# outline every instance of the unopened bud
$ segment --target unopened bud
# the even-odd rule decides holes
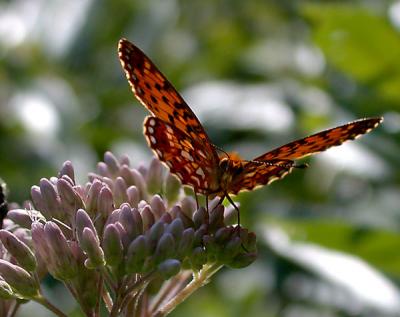
[[[221,251],[218,255],[218,258],[220,262],[225,263],[236,256],[241,250],[242,248],[241,244],[241,240],[239,236],[234,236],[229,240]]]
[[[153,158],[150,163],[146,176],[148,192],[152,194],[158,193],[161,190],[163,181],[163,167],[161,163],[158,159],[154,158]]]
[[[17,261],[20,266],[26,270],[32,272],[36,269],[37,263],[35,257],[33,253],[27,245],[16,236],[12,233],[6,230],[0,230],[0,238],[4,246]]]
[[[71,250],[69,247],[68,242],[64,235],[58,226],[53,222],[47,222],[44,227],[44,233],[46,237],[47,244],[49,247],[50,254],[53,265],[54,270],[55,270],[53,275],[61,280],[68,280],[76,276],[78,269]]]
[[[48,213],[46,208],[45,207],[41,192],[39,187],[37,186],[32,186],[31,189],[31,195],[32,201],[36,209],[41,211],[47,219],[51,218],[51,215]]]
[[[151,210],[150,206],[147,205],[142,209],[140,213],[143,221],[143,230],[146,231],[151,227],[152,227],[155,222],[155,218]]]
[[[154,253],[154,259],[156,264],[161,262],[171,257],[175,252],[176,244],[174,239],[171,233],[164,233],[159,240],[156,249]]]
[[[210,214],[210,226],[209,228],[211,232],[213,232],[219,228],[224,226],[224,206],[222,205],[218,205]]]
[[[175,219],[166,227],[166,232],[168,232],[172,234],[176,242],[179,242],[182,236],[183,230],[184,232],[184,227],[181,219],[179,218]],[[166,214],[170,215],[167,213],[166,213]]]
[[[153,248],[157,245],[158,241],[161,237],[164,232],[164,227],[165,229],[164,223],[161,221],[157,221],[150,229],[148,232],[148,234],[150,245]]]
[[[70,177],[68,178],[72,181],[72,185],[74,185],[75,181],[74,183],[75,178],[74,169],[72,164],[71,161],[68,161],[64,162],[61,169],[59,173],[59,178],[60,178],[64,175]]]
[[[164,189],[166,199],[170,202],[174,202],[178,200],[181,189],[181,183],[179,179],[174,175],[170,173],[169,172],[166,178]]]
[[[49,256],[50,258],[50,250],[47,244],[46,237],[44,231],[44,226],[42,223],[38,222],[34,222],[32,225],[32,239],[34,247],[35,253],[40,256],[43,260],[48,258]],[[49,266],[51,266],[51,262],[50,260]]]
[[[103,186],[102,182],[98,180],[94,180],[90,186],[89,190],[88,191],[86,202],[86,209],[88,213],[93,215],[97,212],[98,202],[99,193]]]
[[[179,273],[181,268],[181,262],[175,259],[167,259],[158,265],[158,270],[159,272],[163,277],[166,280]]]
[[[194,198],[191,196],[186,196],[181,200],[182,212],[190,219],[192,219],[193,215],[193,214],[197,208],[196,202]]]
[[[103,186],[99,193],[97,207],[98,205],[98,213],[100,213],[106,220],[109,215],[113,211],[114,207],[113,199],[113,195],[111,191],[108,187],[104,186]]]
[[[227,243],[234,232],[235,229],[234,229],[230,227],[221,227],[223,228],[219,228],[215,233],[215,240],[217,244],[224,245]]]
[[[104,253],[107,265],[113,266],[115,267],[120,264],[123,258],[123,247],[119,231],[114,224],[110,224],[105,227],[103,241],[103,245]]]
[[[55,187],[48,179],[42,178],[40,181],[40,189],[44,206],[45,209],[48,214],[55,218],[60,219],[64,219],[64,215],[62,210],[60,198],[57,193],[55,189]]]
[[[166,211],[165,203],[164,202],[161,197],[157,194],[153,196],[152,197],[150,203],[153,213],[155,216],[156,220],[160,219],[162,216]]]
[[[195,228],[199,228],[202,224],[208,224],[209,219],[209,215],[205,208],[204,207],[200,207],[193,215],[193,220],[195,227]]]
[[[128,197],[127,201],[131,206],[136,208],[137,207],[140,200],[140,197],[139,192],[136,186],[132,185],[127,188],[127,197]]]
[[[88,257],[90,261],[91,268],[96,268],[104,265],[105,264],[104,257],[104,253],[99,244],[99,240],[97,236],[94,231],[93,232],[90,228],[86,227],[83,231],[81,245],[82,249],[84,250]]]
[[[110,176],[110,174],[107,164],[103,163],[105,162],[100,162],[98,163],[97,164],[97,173],[103,177]]]
[[[131,240],[135,238],[143,232],[143,224],[142,219],[139,213],[136,209],[132,209],[128,204],[122,204],[121,209],[119,217],[119,221],[124,227]]]
[[[141,235],[136,238],[129,246],[127,253],[126,268],[126,273],[136,273],[141,272],[143,268],[144,262],[149,253],[149,249],[148,242],[145,236]]]
[[[114,190],[113,190],[115,205],[118,206],[116,207],[121,206],[122,203],[127,202],[128,198],[127,191],[127,185],[125,181],[122,177],[118,177],[115,179],[114,186]]]
[[[188,228],[183,231],[182,236],[178,245],[177,250],[178,255],[183,258],[189,254],[192,248],[194,241],[194,229],[192,228]]]
[[[107,151],[104,155],[104,161],[108,168],[108,169],[112,176],[116,176],[119,171],[120,165],[117,159],[111,152]]]
[[[79,195],[74,190],[72,185],[67,181],[63,179],[59,179],[57,182],[57,189],[61,199],[61,205],[66,212],[73,216],[75,215],[76,210],[83,207],[83,203]]]
[[[38,296],[38,290],[39,286],[26,270],[18,266],[14,265],[7,261],[0,259],[0,274],[13,290],[25,298],[32,298]]]
[[[81,209],[79,209],[76,213],[75,224],[76,222],[76,229],[78,240],[79,241],[83,240],[82,239],[82,234],[85,227],[89,228],[93,231],[95,232],[95,228],[93,223],[90,217],[86,212],[85,210]]]

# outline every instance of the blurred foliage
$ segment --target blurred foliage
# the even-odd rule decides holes
[[[331,298],[322,303],[313,297],[295,297],[284,285],[294,276],[308,276],[296,286],[307,285],[316,290],[315,278],[336,295],[344,289],[333,289],[334,282],[316,274],[312,269],[274,251],[263,238],[271,224],[283,228],[290,238],[359,256],[398,285],[400,276],[399,262],[400,150],[400,34],[400,2],[386,0],[380,1],[273,1],[254,0],[250,1],[187,1],[171,0],[46,2],[31,0],[29,6],[23,0],[0,3],[0,20],[0,175],[8,184],[11,202],[29,199],[29,188],[41,178],[52,176],[65,160],[72,160],[82,178],[108,148],[119,154],[128,153],[136,163],[150,156],[142,134],[142,122],[147,112],[133,97],[119,64],[116,49],[119,38],[125,37],[139,45],[186,98],[194,112],[198,114],[212,140],[221,148],[238,151],[247,159],[298,137],[360,117],[385,116],[382,126],[349,147],[339,147],[332,156],[322,154],[307,160],[311,166],[308,170],[298,170],[272,186],[238,196],[244,225],[256,229],[264,249],[258,264],[236,274],[228,270],[220,274],[216,281],[188,300],[173,316],[288,316],[392,316],[400,315],[370,306],[353,294],[339,303]],[[266,91],[281,107],[267,107],[263,100],[254,100],[278,128],[241,125],[235,114],[250,96],[244,93],[253,87]],[[33,110],[38,104],[48,106],[54,124],[49,124]],[[238,84],[227,94],[215,91],[220,83]],[[190,93],[197,89],[202,93],[199,99]]]

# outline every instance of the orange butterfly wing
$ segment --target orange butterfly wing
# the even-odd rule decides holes
[[[217,178],[218,174],[218,163],[213,156],[208,153],[206,148],[203,143],[198,140],[192,138],[185,134],[180,130],[156,117],[148,116],[144,122],[144,133],[149,146],[155,153],[160,160],[164,162],[170,169],[171,173],[175,174],[180,179],[183,184],[193,186],[197,192],[208,195],[215,189],[216,190],[219,186]]]
[[[156,117],[186,134],[191,138],[201,144],[207,154],[219,158],[200,122],[193,112],[172,85],[153,63],[140,49],[130,42],[125,39],[121,39],[118,48],[119,57],[127,78],[137,99]]]
[[[241,191],[246,191],[252,190],[259,186],[268,185],[274,181],[280,179],[284,177],[292,171],[293,167],[292,162],[284,161],[278,161],[274,162],[274,165],[270,165],[264,162],[250,161],[241,162],[243,169],[241,173],[233,178],[228,190],[232,194],[237,194]]]
[[[383,118],[368,118],[354,121],[341,126],[326,130],[298,140],[292,142],[277,148],[262,155],[249,162],[243,162],[243,171],[234,177],[228,192],[235,194],[243,190],[251,190],[259,186],[269,184],[273,181],[282,178],[291,172],[293,168],[294,160],[326,150],[331,147],[339,145],[348,140],[354,139],[370,131],[378,126],[383,120]]]
[[[292,160],[297,159],[326,150],[331,147],[340,145],[347,140],[352,140],[370,131],[378,126],[383,120],[383,118],[367,118],[354,121],[347,124],[323,131],[304,138],[300,139],[279,147],[260,156],[254,159],[254,161]]]

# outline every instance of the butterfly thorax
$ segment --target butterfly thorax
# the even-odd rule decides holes
[[[219,181],[220,189],[221,193],[226,193],[230,192],[231,185],[243,171],[244,167],[243,165],[243,161],[238,158],[234,157],[225,157],[220,159],[219,164]]]

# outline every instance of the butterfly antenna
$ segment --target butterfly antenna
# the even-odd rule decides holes
[[[255,162],[260,164],[261,165],[275,166],[279,167],[288,168],[296,168],[303,169],[308,167],[310,166],[306,163],[301,164],[297,164],[288,160],[288,163],[286,164],[279,163],[275,163],[271,161],[259,161],[249,160],[251,161],[245,160],[245,162]],[[284,161],[286,160],[282,160],[280,161]]]
[[[225,154],[226,155],[229,160],[230,158],[230,157],[228,153],[222,149],[217,146],[213,144],[212,145],[216,150],[221,152]]]

